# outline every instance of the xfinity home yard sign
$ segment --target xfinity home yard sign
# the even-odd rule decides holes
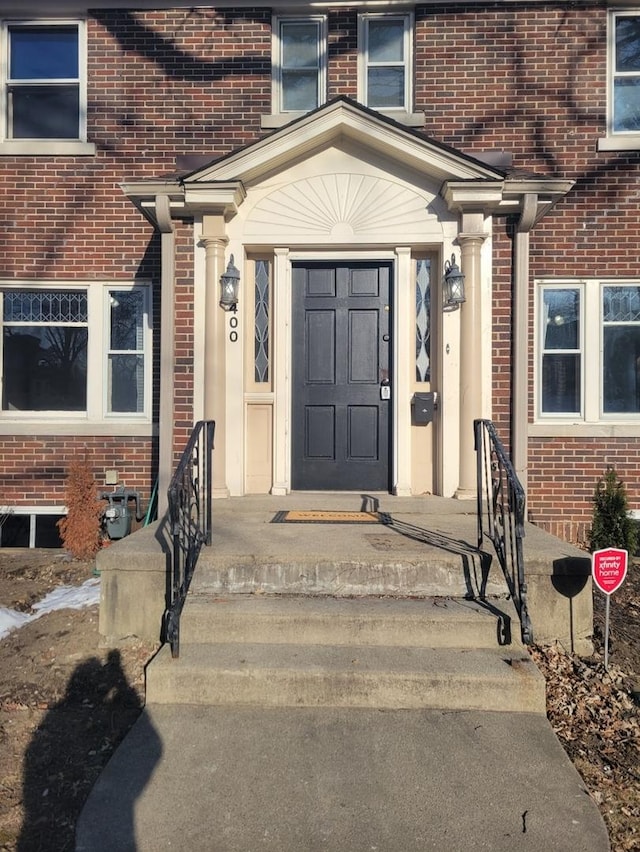
[[[608,668],[609,631],[610,595],[621,586],[626,576],[628,560],[628,553],[625,549],[611,548],[595,551],[592,555],[592,576],[597,587],[606,595],[605,622],[604,665]]]
[[[592,573],[595,584],[604,594],[609,595],[616,591],[622,584],[626,576],[628,560],[628,551],[621,549],[609,548],[596,551],[592,554]]]

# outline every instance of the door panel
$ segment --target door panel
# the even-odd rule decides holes
[[[293,264],[293,376],[292,487],[301,490],[387,490],[389,486],[389,435],[390,399],[381,399],[381,382],[390,375],[390,287],[391,265],[387,263],[333,263]]]
[[[335,408],[331,406],[305,406],[305,456],[310,459],[324,459],[333,461],[335,457]]]

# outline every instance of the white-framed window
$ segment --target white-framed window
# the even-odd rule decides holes
[[[609,117],[611,133],[640,133],[640,13],[614,12],[611,17],[611,26],[609,60],[610,65],[609,96],[610,110]]]
[[[610,11],[608,18],[607,63],[607,104],[606,137],[598,140],[598,149],[603,150],[630,150],[640,147],[640,9],[635,11]]]
[[[99,282],[84,285],[46,282],[25,282],[20,285],[0,283],[2,334],[0,342],[0,361],[2,385],[0,420],[49,420],[74,419],[94,422],[127,419],[132,420],[149,420],[151,415],[151,289],[149,284],[105,283]]]
[[[367,13],[359,16],[359,77],[358,82],[359,100],[367,106],[382,111],[391,110],[410,112],[412,108],[412,51],[413,17],[409,14],[383,14]]]
[[[301,114],[314,109],[326,101],[327,24],[325,16],[311,16],[309,17],[275,17],[273,23],[273,41],[272,54],[273,76],[273,109],[275,114]]]
[[[633,422],[640,423],[640,282],[600,280],[585,280],[577,282],[547,282],[537,284],[537,336],[536,397],[537,419],[588,423]]]
[[[0,154],[23,155],[95,155],[95,144],[87,142],[87,121],[86,30],[84,20],[8,20],[1,23],[0,90]]]
[[[3,138],[10,142],[74,142],[86,140],[86,39],[84,22],[63,20],[5,21],[3,25]]]

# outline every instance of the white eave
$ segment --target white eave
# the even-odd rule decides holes
[[[240,181],[233,181],[202,185],[184,185],[179,179],[169,181],[136,181],[120,183],[120,188],[154,227],[159,226],[158,205],[158,198],[163,197],[168,199],[169,213],[173,219],[189,218],[199,213],[218,214],[223,215],[227,220],[236,214],[246,195],[245,189]]]
[[[481,212],[487,215],[517,215],[522,209],[523,201],[526,196],[535,197],[535,214],[533,223],[538,221],[562,198],[571,190],[574,184],[574,180],[550,178],[506,178],[500,182],[447,180],[442,184],[441,194],[450,210],[460,212]]]
[[[441,186],[440,193],[451,210],[457,212],[481,212],[487,215],[514,215],[520,212],[526,195],[534,223],[571,189],[573,181],[550,178],[513,178],[473,157],[414,132],[346,98],[339,98],[247,146],[180,178],[122,183],[123,191],[154,226],[160,227],[168,214],[173,218],[187,218],[196,215],[222,215],[228,220],[235,215],[246,196],[246,188],[328,147],[349,144],[366,156],[368,152],[385,161],[390,172],[397,168],[412,169],[418,180]],[[164,195],[161,205],[156,199]]]
[[[94,2],[83,0],[57,0],[54,5],[53,0],[4,0],[1,11],[3,16],[20,17],[42,16],[51,17],[74,15],[90,15],[90,10],[98,8],[137,11],[183,8],[187,9],[202,8],[230,10],[229,1],[221,2],[195,3],[191,0],[112,0],[99,6]],[[346,7],[353,8],[353,0],[316,0],[302,4],[297,0],[282,0],[276,5],[279,10],[293,9],[313,11]],[[257,8],[273,8],[273,3],[261,3],[254,0],[235,0],[232,9]],[[363,0],[358,4],[358,8],[380,9],[380,0]],[[386,0],[384,8],[395,7],[406,9],[407,5],[406,0]],[[548,0],[499,0],[499,2],[519,5],[533,2],[542,3]],[[453,4],[474,5],[484,3],[486,0],[449,0]],[[423,0],[424,5],[441,5],[441,0]]]
[[[184,191],[178,180],[173,179],[164,181],[156,180],[123,182],[119,184],[124,194],[129,198],[142,214],[154,227],[158,226],[156,211],[156,198],[161,197],[167,198],[169,208],[172,218],[179,218],[186,215],[184,200]]]

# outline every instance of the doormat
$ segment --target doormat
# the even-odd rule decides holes
[[[321,524],[347,524],[380,523],[381,519],[379,513],[373,512],[347,511],[309,510],[287,510],[277,512],[271,523],[298,523]]]

